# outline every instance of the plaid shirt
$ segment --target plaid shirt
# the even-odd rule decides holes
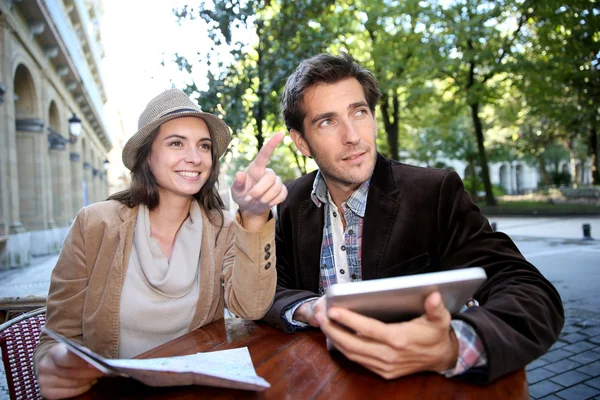
[[[361,272],[361,252],[363,221],[370,181],[366,181],[352,194],[348,200],[341,205],[343,215],[346,222],[346,229],[344,233],[344,244],[351,281],[360,281],[362,277]],[[329,286],[337,282],[334,252],[331,213],[330,207],[335,207],[330,198],[326,184],[319,170],[313,185],[313,190],[311,194],[311,199],[319,208],[324,205],[325,219],[321,252],[320,274],[321,279],[319,290],[322,296]]]
[[[353,193],[347,201],[342,204],[342,209],[347,225],[344,235],[346,243],[346,253],[352,281],[361,281],[361,253],[363,220],[365,212],[368,192],[370,181],[366,181]],[[319,291],[322,296],[328,287],[336,282],[336,275],[332,234],[332,223],[330,217],[330,208],[329,196],[326,184],[319,170],[314,181],[311,196],[312,201],[320,208],[324,204],[325,220],[321,250],[321,281]],[[487,366],[487,358],[483,344],[473,327],[462,320],[452,320],[451,324],[459,345],[458,358],[455,368],[440,372],[447,377],[453,377],[466,372],[472,368]],[[303,303],[313,299],[308,299],[295,304],[285,312],[285,318],[294,326],[299,327],[308,325],[293,320],[291,317],[297,308]],[[470,299],[470,305],[479,306],[475,300]],[[462,311],[468,307],[464,306]]]

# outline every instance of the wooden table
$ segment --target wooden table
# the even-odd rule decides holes
[[[102,378],[88,393],[78,398],[85,399],[209,399],[363,399],[391,398],[489,399],[528,399],[528,389],[524,368],[485,387],[457,382],[435,374],[420,374],[389,381],[383,379],[347,359],[338,353],[332,355],[326,350],[324,334],[317,332],[287,334],[269,326],[239,319],[228,319],[215,322],[154,349],[138,358],[150,358],[192,354],[200,352],[248,346],[257,374],[271,383],[271,388],[263,392],[249,392],[237,390],[196,386],[158,388],[146,386],[131,379],[115,378]]]

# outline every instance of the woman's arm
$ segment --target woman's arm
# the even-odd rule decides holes
[[[84,231],[85,227],[85,208],[77,216],[66,237],[58,260],[51,277],[51,282],[47,304],[47,318],[45,326],[72,340],[82,343],[82,318],[83,308],[88,282],[85,253]],[[41,394],[44,398],[54,399],[70,397],[86,392],[93,384],[103,374],[78,357],[68,351],[64,345],[60,345],[42,332],[40,341],[33,354],[34,369],[40,386]]]
[[[222,281],[224,285],[226,305],[231,312],[243,318],[253,320],[261,319],[270,307],[273,300],[277,281],[275,247],[274,241],[275,219],[271,218],[258,232],[250,232],[241,225],[241,218],[238,212],[234,221],[229,227],[226,238],[227,244],[223,262]]]

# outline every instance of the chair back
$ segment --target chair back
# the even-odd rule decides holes
[[[42,308],[21,315],[1,325],[0,326],[0,346],[10,398],[14,400],[19,399],[41,399],[39,387],[33,369],[32,354],[38,342],[41,331],[45,323],[46,317],[46,308]]]

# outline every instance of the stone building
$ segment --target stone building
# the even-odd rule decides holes
[[[83,206],[106,198],[108,192],[105,168],[106,155],[112,146],[103,117],[103,104],[107,101],[99,64],[102,56],[97,20],[99,13],[98,1],[82,0],[0,0],[0,268],[28,265],[32,257],[58,252],[68,228],[79,209]]]

